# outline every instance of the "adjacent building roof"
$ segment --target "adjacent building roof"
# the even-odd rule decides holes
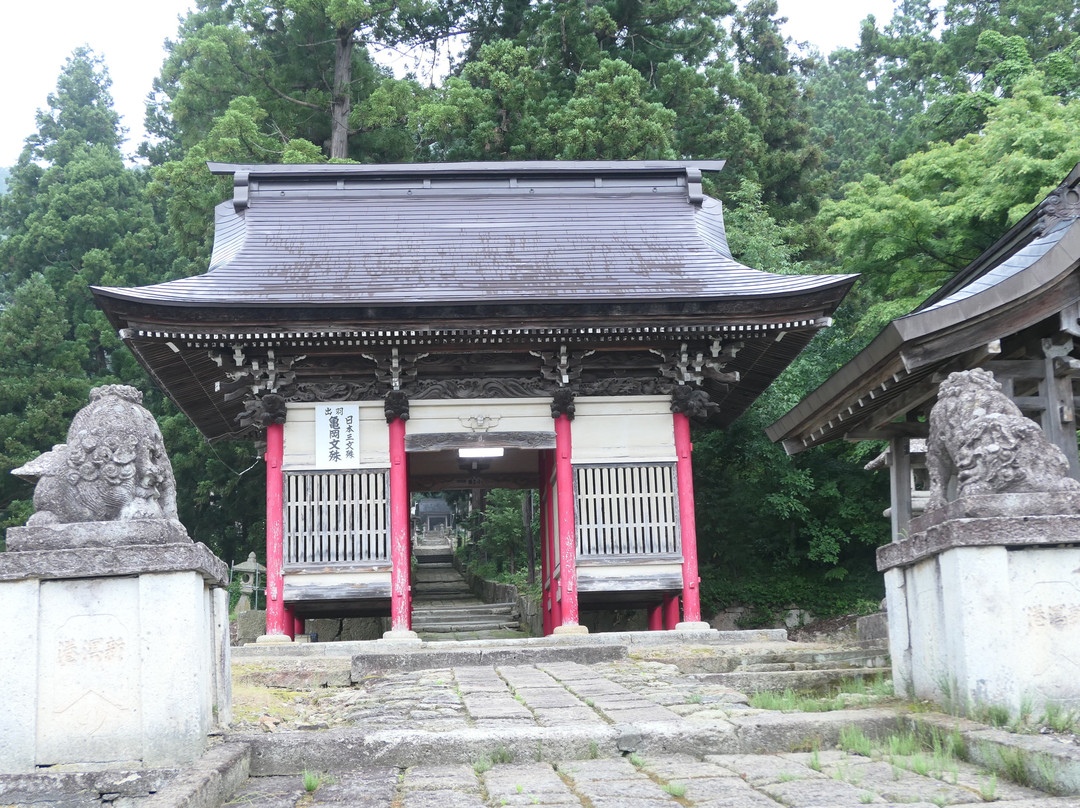
[[[652,333],[668,340],[762,337],[740,354],[742,385],[731,385],[725,420],[741,412],[823,325],[854,281],[854,275],[780,276],[745,267],[730,257],[720,203],[702,194],[701,172],[720,170],[723,161],[647,161],[639,162],[532,162],[371,165],[208,165],[213,173],[233,177],[233,198],[217,206],[214,251],[206,274],[144,287],[93,287],[98,303],[160,385],[209,437],[237,435],[226,425],[240,406],[215,399],[226,373],[219,358],[207,361],[205,349],[237,343],[269,345],[288,337],[297,355],[322,340],[357,351],[395,339],[411,344],[517,346],[527,352],[543,344],[604,339],[613,344],[632,331],[643,348]]]
[[[912,313],[891,322],[868,346],[766,431],[772,440],[782,442],[790,454],[840,438],[884,438],[901,434],[915,435],[925,430],[925,424],[894,423],[895,419],[936,398],[937,385],[945,373],[977,366],[1001,354],[1003,340],[1051,319],[1046,336],[1061,330],[1080,337],[1080,276],[1075,271],[1080,263],[1080,165],[1076,166],[1058,188],[978,258],[954,276]]]

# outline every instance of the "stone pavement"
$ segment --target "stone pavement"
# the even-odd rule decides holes
[[[251,778],[229,803],[257,808],[307,808],[317,806],[361,808],[490,808],[535,805],[557,808],[657,808],[678,806],[708,808],[776,808],[781,805],[802,808],[872,804],[932,808],[944,805],[972,805],[992,801],[999,808],[1053,808],[1080,805],[1080,798],[1053,798],[1036,791],[1004,782],[961,762],[938,778],[913,773],[885,762],[837,752],[766,755],[708,755],[701,759],[685,756],[627,757],[549,762],[518,762],[445,765],[430,764],[407,767],[369,767],[323,777],[312,793],[305,790],[302,775]]]
[[[935,761],[931,754],[871,758],[836,750],[840,731],[854,726],[879,739],[897,731],[905,719],[878,695],[846,695],[848,709],[818,713],[784,713],[753,708],[747,695],[726,684],[723,673],[684,673],[679,666],[658,659],[655,648],[647,653],[588,664],[560,661],[372,673],[350,687],[280,692],[281,700],[261,712],[238,690],[237,731],[227,739],[252,745],[251,779],[229,802],[261,808],[306,808],[318,805],[393,808],[446,808],[511,805],[580,806],[584,808],[695,806],[742,808],[783,805],[804,808],[866,804],[965,805],[994,801],[1004,808],[1080,806],[1080,797],[1056,797],[1012,783],[977,766],[953,759]],[[321,781],[313,791],[305,791],[302,770]],[[942,716],[941,731],[950,732],[958,719]],[[1062,738],[1062,750],[1076,746]]]
[[[470,727],[509,727],[606,726],[627,722],[697,720],[724,721],[730,714],[749,710],[747,696],[714,680],[710,674],[682,674],[675,665],[651,660],[624,659],[587,665],[574,662],[557,662],[499,667],[474,666],[403,672],[390,672],[368,677],[351,688],[291,693],[280,710],[267,710],[264,705],[245,705],[244,692],[238,688],[235,711],[237,731],[267,728],[267,717],[280,719],[273,729],[324,729],[336,726],[370,730],[404,729],[439,732]]]

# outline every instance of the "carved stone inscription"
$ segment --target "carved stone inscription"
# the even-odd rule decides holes
[[[140,703],[140,664],[137,621],[139,603],[138,578],[115,578],[48,582],[41,583],[40,638],[41,658],[38,686],[38,765],[77,761],[91,762],[141,759],[142,726]]]

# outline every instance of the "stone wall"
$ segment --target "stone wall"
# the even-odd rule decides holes
[[[380,639],[385,631],[389,629],[389,618],[370,617],[366,618],[328,618],[310,619],[305,621],[305,633],[317,635],[317,642],[360,641]],[[233,645],[242,645],[255,642],[258,637],[266,633],[266,612],[262,610],[248,610],[250,611],[237,613],[233,621],[233,629],[232,639]]]

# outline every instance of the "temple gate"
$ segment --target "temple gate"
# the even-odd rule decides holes
[[[777,276],[734,262],[727,246],[720,203],[702,193],[701,172],[720,170],[722,161],[267,166],[210,164],[210,170],[233,179],[234,196],[217,207],[214,253],[206,275],[140,288],[94,288],[98,303],[151,375],[210,440],[251,436],[265,440],[267,468],[267,635],[285,638],[301,630],[304,617],[390,614],[393,637],[410,632],[410,492],[458,488],[537,488],[540,492],[544,632],[579,632],[579,607],[631,606],[649,609],[651,628],[701,626],[689,421],[722,428],[740,414],[824,325],[854,280],[851,276]]]

